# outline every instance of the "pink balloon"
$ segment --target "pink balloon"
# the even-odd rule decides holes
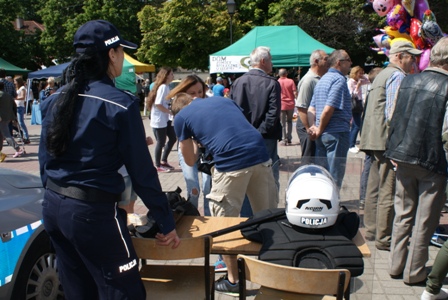
[[[373,8],[378,15],[381,16],[386,16],[387,14],[392,8],[394,4],[394,0],[373,0]]]
[[[429,6],[427,0],[415,0],[414,15],[414,17],[421,21],[422,21],[424,12],[428,9],[429,9]]]
[[[420,55],[419,68],[422,71],[428,67],[429,63],[430,53],[431,49],[429,48],[425,49],[424,49],[422,54]]]

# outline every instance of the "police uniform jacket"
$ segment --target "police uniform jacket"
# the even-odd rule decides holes
[[[114,194],[121,194],[125,189],[123,177],[117,172],[124,164],[131,178],[133,187],[144,203],[150,210],[160,229],[165,235],[175,228],[174,220],[165,195],[162,191],[156,170],[153,165],[146,142],[144,129],[139,110],[138,99],[132,95],[116,89],[113,82],[109,77],[105,76],[102,80],[92,81],[88,83],[84,91],[80,92],[74,108],[75,112],[74,121],[68,129],[71,139],[67,150],[63,155],[56,157],[51,156],[46,150],[46,132],[53,120],[52,109],[61,92],[62,88],[41,103],[42,119],[42,132],[39,149],[40,172],[43,184],[46,187],[48,178],[56,182],[62,182],[70,186],[87,187]]]

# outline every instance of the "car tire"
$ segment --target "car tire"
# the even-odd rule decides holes
[[[55,252],[51,245],[49,237],[45,231],[44,231],[38,235],[28,250],[19,270],[15,284],[12,299],[25,300],[25,299],[34,300],[59,300],[64,299],[64,296],[57,272],[57,261]]]

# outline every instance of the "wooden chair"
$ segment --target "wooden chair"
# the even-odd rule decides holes
[[[240,291],[239,299],[246,299],[246,280],[261,285],[260,289],[255,299],[259,300],[270,299],[304,299],[308,300],[323,299],[327,300],[332,299],[342,300],[344,296],[348,300],[350,295],[350,272],[345,269],[334,269],[330,270],[312,269],[292,267],[275,264],[262,261],[243,255],[238,255],[238,264]]]
[[[210,266],[210,254],[213,241],[210,236],[203,236],[199,237],[181,239],[181,243],[175,250],[170,247],[156,245],[156,239],[138,238],[131,238],[138,257],[142,260],[142,266],[140,272],[147,294],[147,299],[192,299],[196,300],[201,299],[214,299],[214,265]],[[195,258],[204,258],[204,262],[202,265],[180,264],[165,264],[150,264],[146,263],[146,259],[157,260],[172,260],[193,259]]]

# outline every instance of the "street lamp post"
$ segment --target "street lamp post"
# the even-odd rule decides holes
[[[235,1],[233,0],[227,0],[227,3],[226,3],[229,16],[230,16],[230,44],[234,43],[233,42],[232,35],[232,18],[235,13],[236,5]]]

